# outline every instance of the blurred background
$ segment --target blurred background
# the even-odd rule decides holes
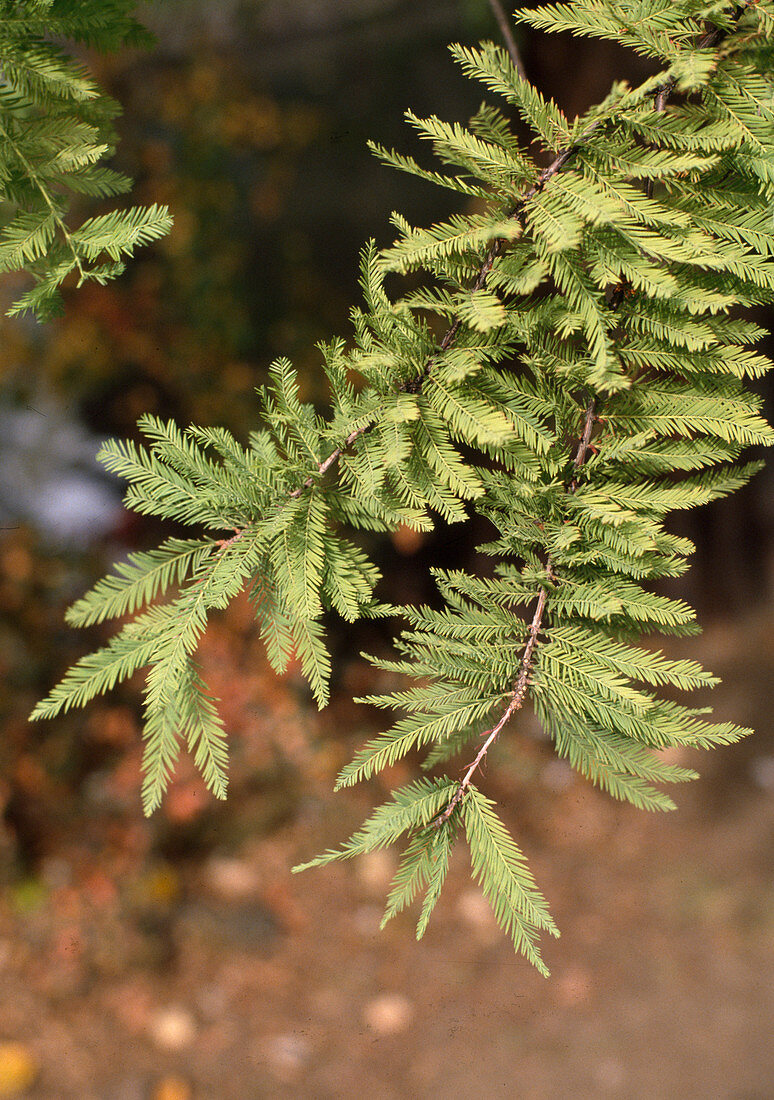
[[[379,166],[364,147],[367,138],[415,151],[403,110],[464,121],[480,105],[481,91],[456,71],[445,45],[498,35],[488,0],[167,0],[145,8],[159,42],[152,53],[88,58],[102,84],[125,105],[117,167],[135,176],[137,200],[169,203],[176,227],[165,243],[142,252],[119,283],[72,293],[64,319],[48,326],[3,322],[0,382],[0,880],[0,1095],[59,1100],[250,1100],[265,1097],[709,1097],[756,1100],[774,1097],[774,880],[771,856],[774,821],[774,607],[771,594],[774,485],[770,471],[733,499],[679,524],[698,544],[696,564],[678,590],[698,607],[705,635],[669,650],[696,656],[725,678],[713,699],[717,714],[757,728],[756,738],[697,760],[703,779],[678,793],[679,813],[656,819],[614,803],[572,776],[526,713],[493,754],[487,782],[550,901],[564,938],[544,945],[553,976],[547,983],[511,952],[469,876],[462,849],[424,941],[415,943],[411,914],[377,931],[394,861],[390,854],[292,877],[290,866],[343,839],[409,770],[403,766],[363,789],[332,796],[333,776],[379,721],[351,697],[380,687],[358,652],[389,649],[386,626],[333,632],[337,666],[334,702],[318,715],[296,671],[274,677],[255,638],[249,606],[239,600],[212,626],[202,649],[208,680],[223,700],[233,759],[229,802],[213,802],[184,758],[162,809],[147,822],[139,802],[139,696],[136,683],[55,724],[28,725],[28,710],[73,660],[107,636],[65,629],[63,610],[118,557],[159,541],[161,526],[121,511],[121,487],[102,473],[92,457],[106,434],[132,435],[142,411],[230,428],[242,436],[257,423],[254,391],[274,356],[289,355],[302,372],[306,398],[324,401],[315,341],[348,332],[347,309],[357,301],[357,255],[366,237],[389,242],[388,213],[397,208],[416,224],[438,219],[454,209],[448,194]],[[529,76],[572,114],[605,95],[613,78],[643,76],[636,60],[616,48],[530,34],[519,38]],[[384,598],[409,602],[430,597],[427,563],[471,563],[476,535],[445,527],[429,538],[393,538],[369,546],[385,573]]]

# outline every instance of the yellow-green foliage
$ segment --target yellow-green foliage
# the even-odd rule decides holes
[[[420,935],[437,900],[456,834],[465,833],[475,875],[516,947],[543,971],[537,935],[555,928],[518,849],[473,781],[488,746],[528,697],[561,756],[614,796],[648,809],[669,809],[672,801],[653,784],[689,780],[694,773],[667,763],[653,750],[729,743],[749,732],[658,695],[661,685],[690,691],[716,682],[698,667],[631,644],[639,633],[692,633],[695,615],[685,603],[649,592],[646,582],[683,573],[693,546],[664,529],[665,515],[721,497],[745,483],[756,466],[737,462],[744,448],[774,439],[745,380],[768,370],[768,361],[748,349],[763,333],[738,312],[774,299],[774,112],[772,0],[743,4],[697,0],[573,0],[520,13],[518,18],[542,29],[613,38],[654,61],[660,70],[637,88],[619,84],[582,118],[570,119],[519,76],[506,51],[490,43],[452,50],[463,70],[514,109],[544,152],[535,160],[498,107],[484,106],[467,126],[408,116],[443,165],[428,170],[406,155],[374,147],[385,162],[461,193],[462,210],[444,222],[416,229],[396,214],[397,241],[382,253],[367,245],[362,258],[364,306],[352,312],[354,336],[320,348],[332,398],[327,416],[300,401],[292,364],[279,360],[261,397],[263,424],[244,447],[224,429],[180,428],[145,417],[146,446],[108,442],[101,455],[106,466],[128,480],[128,506],[194,526],[191,539],[169,539],[157,551],[135,555],[74,605],[69,618],[78,626],[139,611],[106,647],[80,661],[33,713],[39,719],[83,703],[148,665],[145,800],[149,810],[159,803],[181,741],[188,743],[216,795],[225,792],[224,731],[197,671],[195,653],[209,614],[249,585],[269,658],[280,671],[295,650],[319,703],[326,701],[330,664],[320,619],[330,609],[347,619],[391,612],[374,597],[379,573],[347,532],[431,527],[434,515],[463,522],[474,508],[493,524],[494,578],[485,580],[460,571],[436,573],[443,606],[402,609],[409,626],[397,640],[399,659],[373,663],[415,679],[415,686],[367,701],[403,712],[392,728],[365,746],[339,776],[340,787],[364,779],[419,747],[432,768],[464,751],[476,756],[463,778],[420,779],[399,790],[343,848],[314,861],[319,864],[408,839],[387,909],[390,917],[424,890]],[[120,252],[152,232],[139,216],[90,224],[62,239],[40,201],[7,228],[3,255],[42,266],[42,288],[75,246],[83,262]],[[383,290],[386,273],[422,272],[420,288],[393,302]],[[36,94],[46,70],[38,66],[24,94]],[[72,75],[71,103],[86,77]],[[172,585],[176,593],[167,603],[155,601]]]
[[[120,108],[99,89],[87,72],[50,40],[66,38],[103,50],[147,43],[152,39],[133,17],[134,0],[4,0],[0,5],[0,201],[3,205],[0,238],[0,273],[24,269],[34,277],[34,286],[11,307],[10,316],[31,312],[42,319],[61,310],[59,288],[73,272],[78,275],[78,285],[91,279],[102,284],[122,273],[124,257],[131,256],[135,248],[165,235],[172,224],[167,208],[155,205],[108,213],[72,225],[67,214],[73,195],[107,198],[129,191],[132,181],[101,163],[113,153],[114,137],[112,122]]]

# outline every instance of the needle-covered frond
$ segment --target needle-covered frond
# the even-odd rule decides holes
[[[134,207],[84,219],[69,214],[76,195],[105,199],[128,191],[131,181],[104,164],[114,151],[115,135],[112,123],[120,108],[99,89],[85,69],[61,48],[63,38],[102,50],[149,44],[153,39],[134,18],[135,0],[56,0],[55,4],[38,0],[3,0],[0,11],[0,201],[4,204],[0,236],[0,272],[27,271],[35,283],[11,308],[9,316],[30,312],[41,320],[61,310],[60,289],[70,275],[77,276],[78,285],[90,280],[102,283],[122,273],[124,261],[138,245],[150,243],[169,233],[172,222],[166,206]]]
[[[705,691],[717,682],[696,663],[635,642],[640,635],[689,635],[698,629],[692,608],[653,587],[686,571],[693,546],[668,525],[671,513],[721,498],[744,484],[758,467],[741,453],[774,442],[758,397],[745,386],[771,366],[751,345],[764,334],[742,311],[774,300],[774,60],[772,0],[746,4],[692,0],[570,0],[521,11],[519,18],[541,29],[612,39],[643,54],[654,73],[635,88],[621,82],[579,119],[571,119],[521,77],[506,51],[490,43],[452,50],[463,70],[506,106],[484,105],[468,124],[408,115],[437,164],[374,146],[386,163],[458,193],[460,209],[426,228],[394,215],[398,238],[388,249],[364,248],[361,266],[362,306],[352,311],[352,335],[320,346],[331,405],[325,413],[302,400],[295,371],[285,358],[273,364],[259,402],[262,424],[244,445],[219,428],[188,428],[143,417],[144,446],[112,441],[101,452],[106,466],[127,481],[126,506],[192,526],[190,538],[170,537],[157,550],[132,555],[71,608],[75,626],[134,615],[104,647],[80,660],[37,708],[34,717],[52,717],[147,669],[144,805],[156,807],[183,744],[190,749],[215,795],[225,792],[225,735],[196,663],[196,650],[210,616],[247,586],[271,664],[282,672],[295,652],[319,704],[327,699],[330,663],[321,621],[331,611],[348,620],[390,612],[375,597],[379,575],[353,532],[432,528],[435,516],[461,523],[474,511],[490,526],[488,575],[437,570],[437,605],[405,608],[397,658],[373,660],[393,686],[362,701],[398,712],[390,727],[367,742],[338,776],[339,788],[367,779],[416,753],[426,771],[453,761],[450,774],[414,780],[398,790],[341,849],[325,853],[307,867],[405,842],[385,920],[424,896],[417,931],[423,933],[446,876],[454,840],[465,834],[475,876],[516,949],[546,974],[537,939],[556,930],[519,849],[480,787],[485,762],[519,710],[530,702],[559,755],[610,795],[651,811],[673,808],[663,785],[693,779],[693,771],[666,761],[662,749],[727,745],[750,732],[673,698],[675,691]],[[0,242],[0,263],[42,269],[36,295],[66,276],[74,254],[96,279],[165,227],[163,210],[91,218],[65,235],[61,191],[48,203],[28,180],[12,129],[0,139],[17,209]],[[66,143],[38,110],[29,129],[43,183],[66,169],[86,194],[120,185],[97,167],[101,123],[85,113],[94,93],[85,77],[37,42],[17,67],[19,90],[0,99],[12,116],[44,87],[72,131]],[[387,295],[386,273],[418,273],[403,298]],[[527,147],[517,137],[525,122],[534,141]]]

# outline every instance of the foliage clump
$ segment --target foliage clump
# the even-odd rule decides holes
[[[114,120],[121,108],[99,89],[84,67],[66,54],[58,42],[65,38],[102,51],[149,44],[153,39],[134,17],[135,0],[2,0],[0,10],[0,273],[25,270],[34,276],[34,285],[9,309],[9,317],[31,313],[43,319],[61,311],[61,286],[75,272],[79,285],[91,280],[102,284],[118,276],[135,248],[164,236],[172,226],[168,209],[157,204],[99,214],[73,226],[66,216],[76,195],[102,200],[128,192],[132,181],[103,163],[115,150]]]
[[[774,86],[772,82],[774,2],[572,0],[519,13],[518,20],[544,30],[612,38],[650,60],[656,72],[637,87],[616,83],[604,101],[572,120],[521,77],[508,52],[491,43],[451,49],[463,71],[500,99],[500,107],[485,103],[467,126],[408,116],[443,166],[429,169],[402,153],[374,146],[383,161],[460,193],[462,212],[423,229],[395,214],[397,241],[383,252],[368,244],[362,256],[363,306],[353,311],[353,336],[320,347],[332,400],[327,415],[301,401],[292,364],[277,361],[260,396],[262,424],[245,445],[221,428],[180,428],[147,415],[141,422],[146,445],[109,441],[101,451],[105,466],[128,481],[127,507],[192,526],[191,538],[168,538],[157,550],[132,555],[70,609],[69,623],[79,626],[133,615],[105,647],[79,661],[33,712],[40,719],[82,704],[146,667],[144,807],[158,806],[181,745],[188,744],[216,796],[226,791],[226,735],[196,662],[196,649],[210,616],[248,585],[269,659],[280,673],[295,652],[319,704],[327,700],[330,665],[321,618],[332,611],[349,620],[393,612],[375,596],[379,576],[352,532],[431,528],[434,514],[463,523],[474,509],[491,523],[492,575],[435,570],[441,606],[401,608],[407,627],[397,640],[398,658],[373,665],[409,676],[410,686],[364,701],[401,713],[391,728],[363,747],[338,778],[339,788],[368,778],[417,749],[433,774],[401,786],[344,846],[313,861],[316,865],[408,841],[387,905],[386,920],[424,893],[418,929],[421,935],[439,895],[458,833],[470,847],[472,870],[513,943],[544,973],[538,935],[557,931],[520,851],[477,782],[482,763],[513,715],[529,700],[560,755],[610,794],[650,810],[673,808],[661,785],[693,778],[693,771],[666,762],[659,749],[729,744],[750,732],[660,694],[662,686],[689,691],[717,682],[697,664],[634,644],[642,634],[695,632],[695,614],[684,602],[653,593],[650,582],[683,574],[693,547],[664,526],[668,514],[725,496],[749,480],[757,464],[739,461],[744,449],[774,439],[746,382],[771,366],[752,346],[764,333],[739,310],[774,299]],[[413,274],[412,289],[393,300],[383,286],[388,273]],[[516,137],[513,116],[532,131],[535,155]]]

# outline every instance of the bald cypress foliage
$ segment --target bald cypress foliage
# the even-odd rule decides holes
[[[406,687],[364,701],[398,714],[392,726],[363,747],[338,778],[339,788],[362,781],[419,749],[429,774],[397,789],[350,840],[306,867],[403,842],[403,855],[387,905],[385,920],[423,896],[417,933],[422,934],[441,891],[454,843],[468,844],[472,870],[514,946],[545,974],[539,935],[557,931],[520,850],[481,786],[481,765],[522,706],[532,706],[561,757],[614,797],[653,811],[674,807],[663,786],[695,778],[691,770],[666,762],[659,749],[727,745],[749,732],[668,695],[717,683],[694,661],[670,659],[637,637],[695,632],[695,613],[682,601],[654,594],[650,582],[685,572],[693,546],[664,526],[668,514],[725,496],[745,483],[757,469],[742,453],[774,438],[747,383],[771,366],[752,346],[765,334],[743,311],[774,299],[774,98],[771,0],[741,5],[686,0],[574,0],[521,12],[516,18],[542,30],[614,39],[650,60],[655,74],[636,88],[622,82],[582,117],[570,118],[522,77],[509,52],[491,43],[451,49],[464,74],[481,83],[488,100],[467,125],[407,116],[436,156],[426,162],[374,145],[384,162],[460,194],[459,213],[424,228],[395,215],[395,243],[381,251],[367,244],[362,257],[363,303],[352,312],[352,332],[319,348],[332,399],[326,414],[300,400],[294,367],[280,359],[260,397],[261,425],[246,443],[218,430],[142,419],[146,446],[106,443],[102,461],[128,482],[126,506],[191,525],[191,536],[130,557],[69,610],[72,625],[124,619],[112,642],[78,662],[33,712],[40,719],[82,704],[147,667],[144,807],[158,806],[181,745],[188,745],[215,795],[226,793],[226,734],[197,666],[196,649],[210,616],[248,585],[269,659],[280,672],[295,652],[319,704],[327,702],[330,666],[321,617],[331,611],[349,620],[399,611],[406,623],[393,660],[374,659],[376,668],[406,675]],[[434,516],[462,523],[475,511],[490,521],[493,576],[436,570],[440,606],[387,608],[378,599],[378,574],[353,532],[431,528]],[[387,295],[385,277],[413,273],[403,297]],[[534,134],[528,146],[515,137],[515,118]]]
[[[157,205],[114,210],[74,222],[70,210],[76,195],[96,200],[119,196],[131,188],[131,180],[102,163],[114,153],[115,137],[113,121],[121,108],[96,85],[89,72],[58,44],[64,39],[104,51],[126,46],[148,45],[153,39],[133,17],[134,0],[4,0],[0,4],[0,201],[3,205],[0,234],[0,273],[27,271],[34,283],[12,306],[8,316],[31,314],[42,320],[61,311],[60,289],[69,276],[76,276],[78,286],[88,281],[104,283],[122,273],[124,260],[138,247],[166,235],[172,223],[167,208]]]

